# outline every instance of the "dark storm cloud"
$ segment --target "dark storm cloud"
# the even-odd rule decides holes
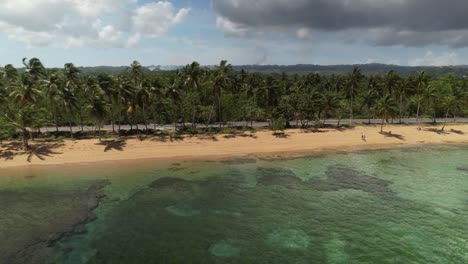
[[[237,28],[244,30],[262,30],[266,28],[283,28],[292,29],[307,28],[327,32],[347,31],[362,32],[368,41],[376,45],[397,45],[418,46],[430,44],[441,44],[456,47],[468,46],[468,0],[213,0],[213,7],[219,18],[218,26],[233,34]]]

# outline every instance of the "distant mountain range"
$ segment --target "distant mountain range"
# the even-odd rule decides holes
[[[435,77],[451,73],[461,76],[468,76],[468,65],[438,67],[434,66],[405,66],[382,64],[367,64],[345,65],[317,65],[299,64],[297,65],[235,65],[234,69],[239,71],[243,69],[248,72],[277,73],[283,73],[281,72],[302,74],[311,73],[317,73],[326,75],[337,74],[346,74],[352,71],[354,67],[360,68],[364,74],[370,75],[377,74],[384,74],[392,70],[403,76],[415,74],[419,71],[425,71]],[[96,67],[80,67],[81,71],[85,73],[97,73],[101,72],[118,73],[126,72],[127,66],[121,66],[117,67],[109,66],[100,66]],[[148,72],[167,71],[171,71],[184,67],[179,65],[159,66],[152,65],[144,67]],[[204,66],[207,67],[214,67],[212,66]]]
[[[462,76],[468,76],[468,65],[438,67],[434,66],[404,66],[384,64],[377,64],[372,64],[341,65],[309,65],[305,64],[295,65],[261,65],[263,66],[252,65],[234,66],[238,70],[243,69],[250,72],[271,72],[304,73],[316,73],[328,75],[333,74],[346,74],[351,72],[355,66],[356,67],[360,68],[363,73],[367,75],[380,74],[384,74],[392,70],[404,76],[415,74],[419,71],[425,71],[434,76],[438,76],[453,73]]]

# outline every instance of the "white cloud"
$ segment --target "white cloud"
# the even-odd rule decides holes
[[[138,45],[141,39],[157,37],[165,33],[173,26],[181,22],[190,11],[186,7],[178,10],[168,1],[153,2],[137,7],[137,0],[0,0],[0,33],[4,33],[9,39],[23,43],[29,47],[45,46],[70,47],[92,46],[99,47],[122,47]]]
[[[409,61],[408,64],[410,66],[445,66],[458,65],[462,64],[462,60],[459,57],[457,53],[453,52],[445,52],[441,54],[438,55],[432,52],[433,51],[429,51],[421,58],[416,58]]]
[[[149,3],[135,9],[132,16],[133,29],[140,34],[144,36],[153,37],[157,37],[164,33],[171,27],[181,22],[185,18],[189,11],[188,7],[180,9],[177,13],[174,13],[174,7],[171,2],[161,1],[156,3]]]
[[[244,26],[241,24],[235,23],[229,20],[224,18],[225,17],[218,16],[216,22],[217,27],[223,31],[226,36],[245,37],[249,32],[249,28]]]

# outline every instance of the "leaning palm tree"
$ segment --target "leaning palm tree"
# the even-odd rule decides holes
[[[31,76],[34,80],[38,80],[47,75],[46,70],[44,66],[40,60],[36,58],[33,58],[28,61],[27,62],[27,58],[23,58],[23,63],[26,69],[25,68],[25,73]]]
[[[378,114],[382,119],[381,127],[381,131],[379,132],[383,132],[383,128],[385,121],[388,122],[390,118],[394,118],[396,115],[398,111],[398,107],[396,102],[394,98],[389,94],[386,95],[386,96],[382,98],[377,102],[376,109]]]
[[[441,127],[441,131],[444,131],[445,128],[447,123],[448,117],[451,111],[454,113],[458,110],[463,108],[464,102],[463,97],[459,95],[453,95],[449,94],[451,95],[447,95],[442,99],[441,104],[441,106],[445,109],[444,124],[442,128]]]

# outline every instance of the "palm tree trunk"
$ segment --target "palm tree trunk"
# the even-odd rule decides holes
[[[101,131],[100,124],[97,120],[96,122],[96,125],[98,132],[99,141],[101,141]]]
[[[73,138],[73,132],[72,123],[73,122],[69,121],[70,135],[71,138]]]
[[[193,129],[194,127],[195,129],[195,118],[196,114],[195,105],[195,99],[193,99],[192,102],[192,125],[191,123]]]
[[[419,120],[420,108],[420,100],[418,100],[417,111],[416,116],[416,120],[419,124]]]
[[[371,122],[371,112],[369,104],[367,107],[368,109],[368,123],[370,126]]]
[[[28,141],[29,140],[28,135],[28,131],[27,129],[23,127],[22,129],[23,137],[23,146],[25,150],[29,150],[30,148]]]
[[[54,121],[57,134],[59,132],[57,118],[57,111],[55,107],[54,110]]]
[[[222,119],[221,100],[219,96],[218,97],[218,119],[220,123],[220,129],[223,122],[222,122],[223,120]]]
[[[403,98],[401,92],[400,95],[400,102],[399,109],[400,107],[399,112],[399,122],[401,125],[402,121],[402,112],[403,108],[402,106]]]
[[[122,111],[120,103],[119,102],[119,106],[118,111],[119,111],[118,120],[118,136],[120,139],[121,133],[121,129],[122,115]]]
[[[148,131],[148,127],[146,118],[145,105],[144,103],[142,106],[142,108],[143,116],[146,133]]]
[[[383,132],[383,128],[385,119],[382,119],[381,128],[381,132],[380,130],[381,134]]]
[[[110,100],[111,105],[110,110],[111,119],[112,129],[112,130],[115,135],[115,125],[114,114],[114,110],[112,102],[112,100]]]
[[[83,126],[83,117],[81,109],[79,112],[80,127],[80,129],[82,133],[84,129]]]
[[[444,131],[445,127],[446,126],[449,113],[449,109],[447,109],[445,116],[444,124],[442,128],[441,127],[441,131]]]
[[[354,124],[353,123],[353,105],[354,95],[353,97],[354,88],[352,88],[351,93],[351,100],[350,105],[351,103],[350,110],[350,125]]]

